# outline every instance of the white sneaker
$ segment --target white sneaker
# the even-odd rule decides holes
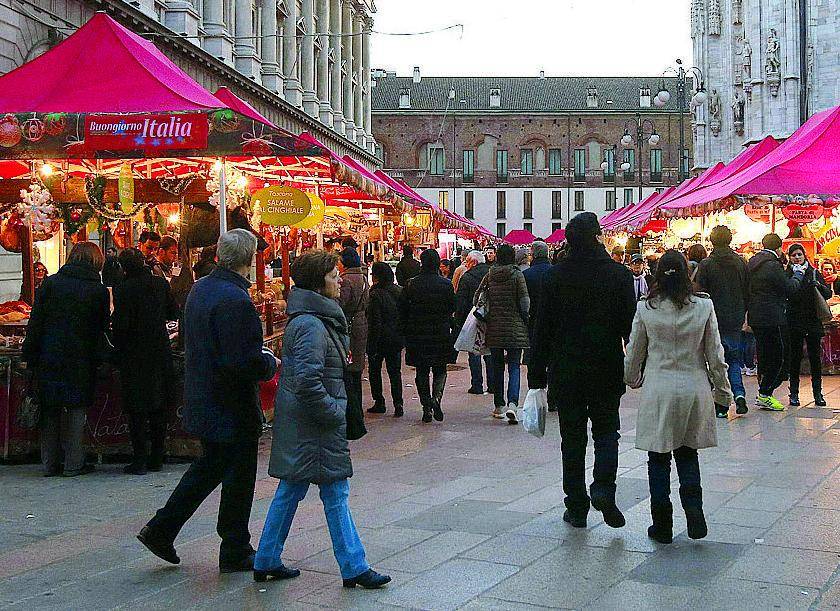
[[[746,372],[745,375],[750,376],[756,376],[757,374],[757,369],[755,368],[746,368]]]
[[[509,403],[505,412],[505,416],[508,420],[509,424],[515,424],[518,422],[516,414],[517,406],[514,402]]]
[[[502,411],[502,407],[495,407],[492,413],[492,417],[498,419],[503,419],[506,417],[505,416]]]

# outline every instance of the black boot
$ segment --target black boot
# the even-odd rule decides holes
[[[651,504],[652,525],[648,529],[648,536],[656,542],[664,544],[670,544],[673,540],[673,508],[669,500],[667,503]]]
[[[703,510],[702,501],[702,489],[698,486],[680,486],[680,493],[681,501],[686,516],[687,524],[687,532],[690,539],[701,539],[707,536],[708,529]]]
[[[815,406],[820,407],[826,407],[827,403],[822,393],[821,385],[817,386],[815,385],[813,389],[813,394]]]
[[[404,414],[404,408],[402,403],[395,403],[394,408],[394,412],[393,417],[398,418],[402,417]]]
[[[432,422],[432,406],[423,404],[423,409],[422,422],[427,423]]]
[[[379,400],[376,400],[373,406],[367,409],[367,413],[376,414],[382,414],[386,413],[386,408],[383,400],[381,403]]]
[[[800,406],[799,393],[799,389],[798,378],[796,379],[791,379],[789,385],[789,405],[796,407]]]
[[[372,569],[368,569],[366,572],[352,579],[343,579],[343,588],[355,588],[356,586],[360,586],[366,589],[377,589],[382,587],[391,581],[391,576],[380,574]]]
[[[436,421],[443,421],[444,415],[441,406],[442,399],[444,392],[447,378],[445,370],[441,375],[434,375],[432,389],[432,406],[433,416]]]

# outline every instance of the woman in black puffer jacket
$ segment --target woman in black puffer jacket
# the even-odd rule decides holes
[[[517,423],[516,410],[518,405],[520,389],[520,367],[523,349],[529,348],[528,324],[530,301],[526,282],[524,276],[515,263],[515,253],[512,247],[503,244],[497,251],[497,264],[490,269],[482,284],[476,292],[476,301],[480,298],[482,292],[486,290],[488,302],[488,311],[485,344],[491,351],[494,379],[494,417],[500,419],[507,417],[510,424]],[[508,369],[507,405],[505,401],[504,382],[505,363]]]
[[[790,336],[789,403],[793,406],[799,406],[799,377],[804,341],[807,346],[809,360],[814,401],[816,406],[821,407],[827,406],[822,394],[821,341],[824,334],[823,324],[819,319],[816,308],[817,290],[826,300],[832,296],[832,291],[828,286],[821,273],[808,262],[803,245],[794,243],[787,252],[791,264],[788,269],[788,274],[792,276],[795,268],[804,270],[804,277],[799,289],[788,298],[787,317]]]
[[[401,358],[404,341],[399,326],[398,303],[402,288],[394,283],[394,274],[389,265],[378,261],[372,265],[373,286],[370,291],[367,315],[368,328],[367,341],[367,351],[369,359],[369,377],[374,404],[367,413],[386,413],[382,382],[382,365],[384,360],[388,373],[394,407],[394,417],[403,417],[403,401],[401,371]]]

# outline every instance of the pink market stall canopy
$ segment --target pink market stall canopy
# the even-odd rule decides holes
[[[552,244],[556,244],[561,242],[565,240],[566,234],[564,229],[557,229],[546,239],[546,243]]]
[[[508,244],[515,245],[527,245],[533,243],[535,237],[531,232],[524,229],[511,230],[504,238],[503,241]]]
[[[225,107],[235,111],[240,114],[253,120],[260,122],[273,129],[278,129],[275,125],[252,106],[234,94],[226,87],[220,87],[213,95],[220,100]]]

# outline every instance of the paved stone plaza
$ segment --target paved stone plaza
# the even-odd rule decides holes
[[[133,536],[173,489],[186,465],[166,465],[164,472],[141,477],[122,475],[121,465],[105,465],[94,475],[74,479],[42,478],[38,466],[0,466],[0,607],[32,609],[182,608],[233,609],[371,609],[394,608],[443,609],[610,608],[795,609],[840,607],[840,378],[825,381],[829,408],[815,409],[803,380],[803,408],[776,414],[752,410],[746,417],[717,422],[721,447],[701,452],[705,505],[710,524],[710,537],[697,543],[686,539],[683,512],[675,510],[675,542],[670,546],[655,545],[646,537],[649,515],[645,454],[633,449],[637,394],[632,392],[623,399],[618,503],[627,515],[627,527],[616,531],[605,526],[594,511],[584,532],[563,524],[559,439],[555,414],[542,441],[489,416],[493,398],[467,395],[468,372],[460,366],[449,374],[444,423],[421,425],[419,403],[408,379],[406,417],[397,421],[389,415],[368,419],[369,436],[351,445],[355,469],[351,506],[373,567],[391,574],[394,582],[381,591],[342,590],[316,488],[311,489],[297,516],[284,556],[288,565],[304,570],[299,579],[255,585],[250,573],[220,576],[217,570],[216,495],[204,505],[175,542],[183,562],[179,567],[168,566],[143,549]],[[265,475],[270,439],[265,436],[251,528],[255,545],[277,482]]]

